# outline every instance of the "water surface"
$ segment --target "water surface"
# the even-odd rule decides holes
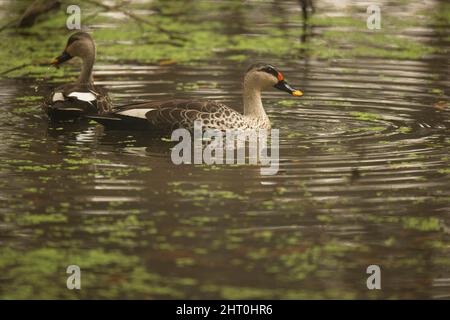
[[[438,51],[449,48],[448,25],[427,23],[417,28],[405,27],[397,32],[437,51],[419,58],[345,56],[329,58],[302,55],[301,49],[289,58],[269,52],[250,53],[245,50],[218,50],[214,56],[191,63],[100,62],[96,65],[95,80],[110,90],[116,104],[147,100],[189,97],[219,100],[241,111],[241,81],[243,72],[251,62],[264,61],[276,65],[290,82],[306,93],[298,100],[273,89],[264,94],[264,104],[274,128],[280,128],[280,172],[274,176],[262,176],[258,166],[238,166],[174,165],[170,158],[170,142],[143,133],[105,131],[102,126],[88,122],[50,124],[38,107],[41,95],[67,79],[53,76],[51,68],[41,77],[23,75],[0,78],[0,123],[0,297],[6,298],[319,298],[450,298],[450,290],[449,97],[449,55]],[[229,1],[216,2],[201,1],[191,18],[199,20],[208,12],[212,20],[224,25],[233,17],[244,23],[222,29],[222,34],[253,36],[262,28],[301,31],[301,12],[297,2],[287,2],[274,9],[273,3],[255,1],[253,11]],[[71,291],[66,288],[66,266],[78,264],[82,271],[82,291]],[[382,268],[382,290],[369,291],[366,286],[366,267],[373,263]],[[415,2],[410,7],[383,1],[389,12],[406,12],[405,17],[425,9]],[[342,15],[342,8],[326,3],[316,8],[315,19]],[[335,25],[311,28],[307,33],[312,38],[348,27]],[[299,21],[283,21],[283,15],[288,11],[299,16]],[[279,34],[287,43],[300,42],[300,38]],[[220,14],[223,4],[234,6],[236,11]],[[359,49],[357,39],[350,39],[350,44]],[[355,2],[349,8],[360,9],[361,3]],[[96,30],[108,29],[107,25],[99,24]],[[76,71],[76,66],[67,66],[69,70]]]

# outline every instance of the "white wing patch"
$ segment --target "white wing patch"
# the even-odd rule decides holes
[[[60,92],[55,92],[52,98],[53,103],[54,102],[59,101],[63,101],[65,100],[63,94]]]
[[[72,92],[67,96],[72,97],[74,97],[82,101],[91,102],[96,100],[96,96],[93,93],[89,92]]]
[[[151,111],[156,109],[129,109],[131,110],[127,110],[116,113],[118,114],[133,117],[137,118],[146,119],[146,112],[147,114],[150,110]]]

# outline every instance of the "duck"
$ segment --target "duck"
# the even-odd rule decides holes
[[[66,46],[61,55],[53,59],[50,64],[54,66],[58,66],[75,57],[79,57],[82,61],[82,65],[80,74],[76,82],[63,85],[58,87],[45,99],[43,107],[47,114],[52,119],[63,120],[76,119],[86,115],[100,114],[105,114],[112,111],[112,106],[111,101],[106,90],[103,88],[94,84],[93,75],[93,68],[96,56],[96,46],[94,41],[90,34],[85,32],[76,32],[69,37]]]
[[[102,115],[93,115],[87,117],[103,125],[108,129],[147,130],[163,133],[169,133],[175,129],[183,128],[193,132],[195,120],[200,120],[202,129],[233,130],[258,129],[271,129],[271,124],[262,104],[261,92],[271,86],[294,96],[299,97],[303,95],[302,91],[292,88],[285,79],[282,73],[273,66],[269,64],[258,63],[250,66],[246,71],[243,82],[243,114],[221,103],[209,100],[176,99],[164,101],[153,101],[130,104],[116,107],[113,112]]]

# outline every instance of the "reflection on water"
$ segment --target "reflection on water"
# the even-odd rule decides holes
[[[5,298],[388,298],[449,298],[449,229],[449,111],[432,107],[439,101],[448,101],[448,56],[426,60],[352,59],[284,61],[280,58],[269,61],[281,69],[291,83],[305,91],[303,99],[294,100],[277,91],[264,93],[264,104],[275,128],[280,128],[280,172],[275,176],[261,176],[258,166],[174,166],[170,159],[170,144],[163,139],[149,137],[144,133],[104,131],[101,126],[89,122],[49,124],[36,106],[38,102],[20,98],[36,96],[34,79],[19,81],[2,79],[0,126],[0,244],[1,296]],[[143,100],[188,97],[215,99],[240,109],[241,100],[240,83],[245,64],[219,60],[199,66],[98,65],[96,80],[110,89],[117,104]],[[66,266],[78,264],[82,271],[82,291],[73,292],[66,289]],[[366,269],[371,263],[382,267],[382,290],[375,292],[366,289]],[[417,36],[432,39],[425,32],[418,32]]]

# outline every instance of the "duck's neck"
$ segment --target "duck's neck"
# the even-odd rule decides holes
[[[81,84],[93,84],[93,74],[92,76],[93,67],[95,60],[95,52],[82,58],[82,66],[80,75],[78,79],[78,83]]]
[[[244,84],[243,94],[244,114],[246,116],[258,118],[266,118],[267,116],[263,107],[261,97],[261,93],[260,89],[250,86]]]

